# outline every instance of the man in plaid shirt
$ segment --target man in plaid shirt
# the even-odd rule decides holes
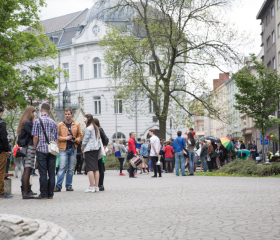
[[[48,145],[39,119],[36,119],[33,124],[32,133],[35,152],[37,158],[39,174],[40,174],[40,194],[36,199],[52,199],[54,194],[53,192],[55,185],[55,173],[56,157],[48,152]],[[43,103],[40,110],[41,114],[41,119],[43,124],[49,141],[55,141],[59,138],[57,124],[49,117],[50,107],[47,103]]]

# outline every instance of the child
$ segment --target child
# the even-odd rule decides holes
[[[167,146],[163,148],[163,152],[165,153],[165,168],[166,172],[172,173],[173,172],[173,168],[172,164],[173,160],[173,155],[174,151],[173,147],[172,147],[170,142],[168,140],[167,145]]]

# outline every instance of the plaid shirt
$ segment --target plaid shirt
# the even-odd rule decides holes
[[[36,119],[33,124],[32,133],[31,135],[36,136],[38,136],[38,143],[36,148],[36,152],[37,151],[45,153],[48,153],[48,144],[45,137],[42,127],[40,123],[39,119]],[[59,137],[57,125],[49,116],[48,114],[42,114],[41,117],[42,122],[44,126],[46,133],[48,137],[49,141],[56,141]]]

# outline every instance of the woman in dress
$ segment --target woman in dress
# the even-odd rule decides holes
[[[82,150],[84,153],[85,162],[86,166],[87,173],[89,180],[90,184],[88,189],[84,192],[88,193],[93,192],[98,192],[99,190],[98,184],[99,182],[98,158],[99,150],[101,146],[99,139],[100,136],[98,128],[94,122],[93,116],[90,114],[86,114],[84,119],[85,125],[86,123],[86,128],[82,144]]]
[[[35,150],[33,144],[33,136],[31,135],[34,119],[35,121],[35,114],[36,110],[33,106],[28,106],[24,111],[19,122],[17,132],[18,137],[18,141],[17,143],[19,147],[27,147],[27,154],[24,158],[24,170],[22,178],[22,189],[23,193],[22,195],[22,199],[30,199],[34,198],[34,195],[32,194],[30,182],[30,177],[32,168],[34,168],[35,158]]]

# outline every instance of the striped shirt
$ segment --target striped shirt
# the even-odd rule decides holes
[[[37,151],[45,153],[48,153],[48,144],[45,137],[42,127],[40,123],[39,119],[36,119],[33,124],[32,133],[31,135],[36,136],[38,136],[38,143],[36,148],[36,152]],[[59,137],[57,125],[54,120],[51,119],[48,114],[42,114],[41,117],[42,122],[44,126],[49,141],[56,141]]]

